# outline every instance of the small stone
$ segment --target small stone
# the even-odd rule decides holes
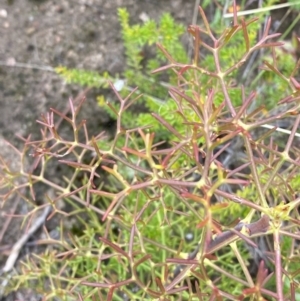
[[[34,32],[35,34],[36,28],[37,27],[30,27],[26,29],[26,34],[28,35],[32,35]]]
[[[186,240],[188,241],[192,241],[194,237],[193,233],[187,233],[185,236]]]
[[[5,18],[6,18],[8,14],[6,10],[4,9],[0,9],[0,17]]]
[[[15,66],[16,62],[15,58],[11,57],[12,58],[8,58],[6,61],[7,66]]]
[[[139,19],[145,23],[146,22],[150,19],[149,18],[148,14],[147,14],[144,12],[143,12],[139,15]]]

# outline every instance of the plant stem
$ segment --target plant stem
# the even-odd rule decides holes
[[[279,231],[279,227],[276,227],[276,229],[273,234],[274,240],[275,261],[275,269],[276,283],[278,299],[276,300],[281,301],[285,300],[284,299],[283,292],[282,270],[281,253],[280,242]]]

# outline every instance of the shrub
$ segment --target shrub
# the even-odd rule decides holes
[[[125,111],[123,115],[123,123],[126,127],[131,128],[137,125],[143,126],[151,124],[159,133],[158,135],[160,139],[167,139],[169,134],[147,111],[158,111],[162,104],[167,108],[164,114],[167,116],[169,111],[174,109],[173,103],[168,96],[168,87],[176,82],[177,78],[175,74],[170,71],[164,72],[164,76],[158,75],[151,75],[151,71],[157,68],[167,61],[165,57],[161,52],[157,50],[156,43],[160,43],[171,53],[174,58],[183,63],[188,63],[188,58],[186,52],[180,40],[185,30],[183,26],[176,23],[169,13],[164,13],[158,23],[150,19],[141,24],[130,25],[129,15],[126,9],[120,8],[118,12],[124,46],[125,58],[125,67],[121,77],[117,76],[113,79],[106,71],[102,74],[86,70],[69,69],[60,66],[56,68],[57,73],[63,77],[67,82],[79,84],[83,86],[103,88],[107,86],[108,80],[112,81],[123,97],[126,97],[126,93],[134,89],[131,87],[137,86],[138,90],[134,95],[141,95],[138,104],[133,104],[130,109]],[[105,105],[105,97],[99,94],[98,99],[99,105],[104,108],[111,117],[115,119],[115,115]],[[120,108],[118,103],[111,103],[115,110],[119,110]],[[175,119],[172,123],[176,123]]]
[[[22,167],[18,173],[9,171],[8,165],[2,160],[3,175],[1,184],[8,192],[2,196],[5,202],[16,193],[34,207],[27,217],[27,223],[45,207],[50,206],[52,211],[49,219],[59,215],[72,217],[77,224],[65,232],[63,218],[59,228],[60,238],[52,238],[48,233],[43,242],[48,244],[47,251],[24,259],[21,272],[13,278],[14,288],[34,283],[45,299],[74,300],[221,300],[294,300],[298,298],[300,270],[298,244],[299,236],[299,169],[298,128],[300,120],[299,109],[299,84],[294,77],[298,65],[288,77],[277,68],[276,48],[283,44],[273,41],[279,34],[269,34],[270,20],[261,39],[255,43],[249,34],[254,21],[236,21],[217,38],[213,34],[204,13],[200,7],[204,27],[190,26],[188,30],[194,41],[194,58],[191,64],[179,62],[161,45],[157,45],[170,63],[156,69],[153,74],[171,69],[178,82],[168,90],[174,109],[168,111],[168,120],[153,110],[151,115],[169,134],[168,142],[155,140],[156,132],[146,124],[123,128],[123,114],[136,101],[135,90],[124,98],[112,84],[119,106],[108,105],[118,122],[114,139],[110,142],[102,132],[96,137],[88,137],[86,122],[75,119],[83,103],[75,104],[70,100],[71,118],[53,109],[38,122],[42,127],[42,138],[38,141],[25,140],[25,148],[18,152],[21,161],[30,151],[35,159],[33,170]],[[269,110],[255,102],[255,92],[248,93],[244,87],[231,85],[236,72],[253,53],[262,48],[272,48],[272,62],[266,62],[264,69],[288,81],[291,95],[274,99],[276,110]],[[48,179],[45,172],[54,161],[73,170],[72,176],[59,179]],[[245,50],[230,63],[223,53],[236,37],[243,40]],[[40,206],[35,203],[35,188],[43,183],[55,190],[55,196],[45,195],[47,202]],[[61,118],[73,128],[74,137],[63,138],[55,121],[56,117]],[[211,53],[213,66],[199,59],[199,48]],[[292,129],[282,129],[277,126],[286,125],[287,119]],[[250,264],[257,264],[257,269],[251,272]],[[31,192],[30,196],[23,191],[27,187]],[[61,204],[68,204],[68,212]],[[83,138],[78,134],[83,131]]]

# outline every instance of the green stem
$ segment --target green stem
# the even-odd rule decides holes
[[[277,292],[277,299],[278,301],[282,301],[284,300],[283,291],[282,269],[281,254],[280,242],[279,231],[280,230],[279,227],[276,227],[276,228],[273,235],[274,239],[274,243],[275,261],[275,273]]]
[[[256,165],[252,150],[251,145],[249,140],[245,135],[244,137],[245,145],[249,160],[250,161],[251,173],[253,177],[254,182],[257,189],[257,190],[261,205],[265,208],[268,208],[269,206],[264,196],[264,194],[260,181],[259,177],[257,172]]]

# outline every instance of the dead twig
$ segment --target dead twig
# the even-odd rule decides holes
[[[12,273],[8,273],[12,270],[18,257],[20,252],[23,247],[27,242],[32,235],[44,224],[52,209],[51,205],[47,205],[41,215],[36,219],[27,232],[23,234],[21,238],[15,243],[3,269],[1,270],[0,275],[4,274],[2,273],[7,273],[7,274],[4,279],[0,285],[0,299],[1,301],[4,294],[4,292],[5,288],[9,282],[12,276]]]
[[[8,272],[12,270],[17,259],[22,248],[33,234],[44,224],[46,220],[52,209],[51,205],[47,205],[44,209],[43,213],[36,219],[27,232],[23,234],[21,238],[15,243],[7,260],[2,270],[2,274]]]

